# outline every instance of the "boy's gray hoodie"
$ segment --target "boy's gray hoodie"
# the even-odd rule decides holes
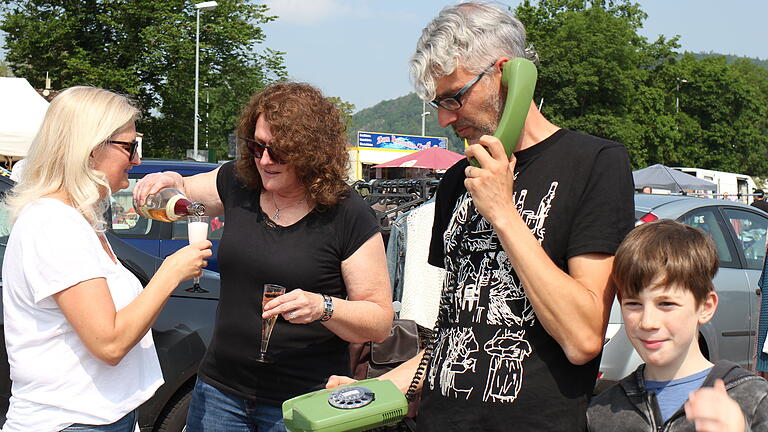
[[[662,432],[695,431],[694,425],[686,419],[683,407],[674,413],[666,422],[662,422],[659,406],[654,394],[646,392],[643,375],[645,365],[641,365],[637,370],[613,386],[593,398],[587,412],[588,430],[593,432],[610,431],[643,431]],[[730,361],[719,361],[712,369],[701,387],[712,387],[716,379],[723,379],[728,395],[740,405],[745,418],[745,432],[768,432],[768,381],[753,374]]]

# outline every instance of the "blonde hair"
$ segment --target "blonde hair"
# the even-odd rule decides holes
[[[103,89],[79,86],[67,89],[54,98],[50,105],[40,128],[30,147],[25,167],[19,182],[8,195],[5,202],[13,222],[27,204],[44,196],[61,191],[65,193],[71,205],[77,209],[96,230],[103,232],[106,228],[103,213],[105,209],[99,202],[112,193],[104,174],[92,167],[92,154],[111,137],[135,121],[139,111],[129,99],[124,96]]]

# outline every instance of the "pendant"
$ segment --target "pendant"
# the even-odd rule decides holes
[[[272,218],[274,220],[279,220],[280,218],[279,213],[280,209],[278,208],[276,208],[276,210]]]

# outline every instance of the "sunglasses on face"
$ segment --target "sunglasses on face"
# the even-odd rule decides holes
[[[497,64],[494,62],[469,82],[455,94],[453,96],[442,98],[437,98],[427,103],[434,108],[442,108],[451,111],[455,111],[461,108],[463,104],[461,100],[464,95],[493,67]]]
[[[286,159],[283,153],[275,149],[272,145],[268,145],[263,143],[262,142],[247,138],[239,137],[240,139],[244,141],[248,150],[252,153],[255,158],[261,159],[265,150],[269,150],[269,154],[271,159],[277,164],[285,164]]]
[[[135,139],[131,142],[112,140],[107,140],[106,143],[115,145],[120,147],[129,153],[129,161],[133,161],[137,154],[138,147],[139,141]]]

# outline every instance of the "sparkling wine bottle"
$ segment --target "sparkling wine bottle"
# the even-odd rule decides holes
[[[172,222],[189,215],[201,215],[205,214],[205,208],[204,204],[197,202],[193,202],[184,196],[179,190],[171,188],[166,188],[155,194],[149,195],[146,198],[144,204],[140,207],[134,200],[134,207],[140,215],[144,217],[166,222]]]

